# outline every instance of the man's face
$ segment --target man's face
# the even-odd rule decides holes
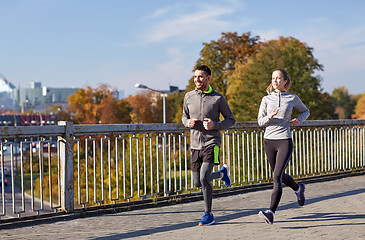
[[[208,91],[209,87],[210,76],[205,73],[204,71],[200,70],[196,70],[194,76],[194,82],[197,89],[201,91]]]

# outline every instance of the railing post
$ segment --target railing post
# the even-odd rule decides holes
[[[73,140],[72,136],[74,131],[73,124],[72,122],[63,121],[59,121],[57,125],[61,125],[65,126],[65,131],[64,136],[58,136],[59,144],[59,154],[60,168],[60,172],[61,202],[61,210],[68,212],[72,212],[74,209],[74,181],[73,158]]]

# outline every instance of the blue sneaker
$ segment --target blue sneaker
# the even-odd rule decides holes
[[[229,170],[228,164],[227,166],[225,163],[219,171],[220,172],[223,174],[222,178],[220,179],[224,181],[225,185],[225,186],[229,187],[231,184],[231,180]]]
[[[203,218],[202,219],[199,223],[199,226],[207,225],[211,225],[215,223],[215,221],[214,217],[212,213],[209,214],[208,212],[204,212]]]

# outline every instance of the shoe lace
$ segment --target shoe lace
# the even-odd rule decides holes
[[[275,215],[274,214],[271,210],[265,210],[264,212],[271,215]]]
[[[207,221],[210,215],[208,215],[210,214],[206,212],[205,211],[202,219],[202,223],[203,222]]]

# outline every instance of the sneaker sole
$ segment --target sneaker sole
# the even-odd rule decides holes
[[[274,223],[270,222],[270,221],[262,212],[261,210],[258,214],[260,218],[264,219],[266,223],[267,223],[271,225]]]
[[[303,189],[303,193],[304,199],[299,200],[301,201],[298,200],[298,204],[299,206],[303,206],[305,203],[305,198],[304,194],[305,190],[305,184],[301,183],[300,185]]]
[[[227,168],[227,175],[231,184],[228,185],[228,186],[225,184],[226,187],[228,187],[232,184],[230,174],[229,168],[227,164],[222,165]]]
[[[199,226],[204,226],[211,225],[215,223],[215,221],[214,219],[211,223],[205,224],[199,223]]]

